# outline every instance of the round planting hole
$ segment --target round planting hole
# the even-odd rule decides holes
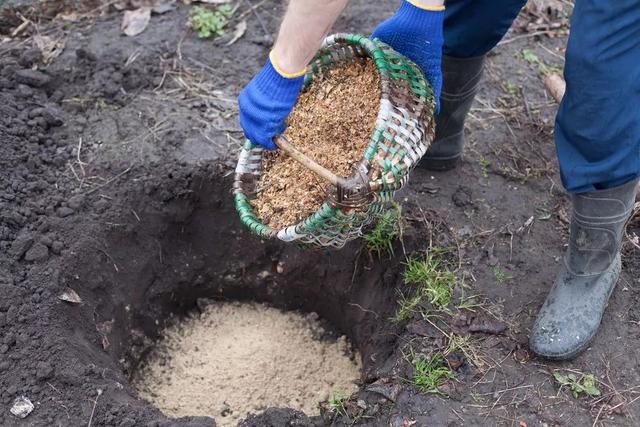
[[[301,410],[308,415],[319,415],[318,403],[327,399],[333,391],[347,396],[357,389],[355,382],[360,376],[360,356],[352,350],[345,336],[336,337],[316,315],[276,309],[263,304],[222,302],[207,305],[202,312],[187,318],[165,330],[161,339],[136,374],[133,383],[141,395],[171,417],[201,415],[214,417],[219,426],[234,426],[250,412],[256,413],[269,407],[289,407]]]

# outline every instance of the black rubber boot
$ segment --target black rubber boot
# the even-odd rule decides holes
[[[442,64],[443,82],[443,87],[440,100],[441,105],[439,114],[436,118],[436,132],[434,141],[429,149],[418,165],[418,167],[430,170],[448,170],[454,168],[461,158],[464,145],[464,123],[478,89],[482,75],[484,56],[469,58],[456,58],[443,56]]]
[[[621,269],[620,248],[625,225],[633,208],[638,180],[637,179],[616,188],[572,195],[573,213],[571,224],[569,246],[565,255],[563,265],[547,298],[539,313],[530,335],[530,349],[539,356],[559,360],[570,359],[585,349],[597,331],[610,296],[617,282]]]

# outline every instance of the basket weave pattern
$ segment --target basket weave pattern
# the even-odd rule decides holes
[[[262,166],[262,148],[253,145],[247,140],[240,153],[234,180],[234,201],[242,222],[255,234],[264,238],[275,238],[288,242],[295,242],[315,246],[339,248],[349,241],[361,236],[364,228],[373,223],[391,204],[394,193],[407,183],[410,172],[427,150],[434,136],[433,108],[435,104],[432,89],[417,66],[382,42],[351,34],[336,34],[326,38],[322,47],[310,65],[305,80],[305,88],[312,84],[315,77],[323,75],[331,68],[344,63],[372,59],[380,76],[381,96],[378,116],[363,157],[369,167],[369,175],[373,197],[371,202],[362,209],[342,209],[331,206],[325,201],[315,213],[299,223],[282,229],[275,229],[261,223],[249,201],[254,197]]]

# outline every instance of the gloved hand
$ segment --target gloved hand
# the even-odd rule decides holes
[[[429,8],[418,7],[410,0],[403,0],[402,4],[393,16],[380,24],[373,32],[372,37],[386,43],[398,52],[409,58],[419,66],[432,86],[436,99],[436,115],[440,110],[440,96],[442,85],[442,73],[441,69],[443,38],[444,6]]]
[[[282,72],[271,54],[263,68],[248,84],[241,92],[238,98],[240,123],[246,137],[253,143],[273,151],[277,148],[273,141],[274,136],[281,134],[285,129],[285,120],[295,104],[304,80],[304,70],[296,73],[289,74]]]

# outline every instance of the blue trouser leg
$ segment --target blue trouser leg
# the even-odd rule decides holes
[[[444,25],[444,41],[443,54],[458,58],[468,58],[483,55],[492,49],[502,38],[523,6],[526,4],[526,0],[445,0],[446,7]]]
[[[567,83],[567,89],[557,115],[555,132],[556,144],[562,180],[565,187],[569,192],[577,193],[615,187],[640,176],[640,0],[577,0],[571,21],[571,31],[568,43],[564,75]]]

